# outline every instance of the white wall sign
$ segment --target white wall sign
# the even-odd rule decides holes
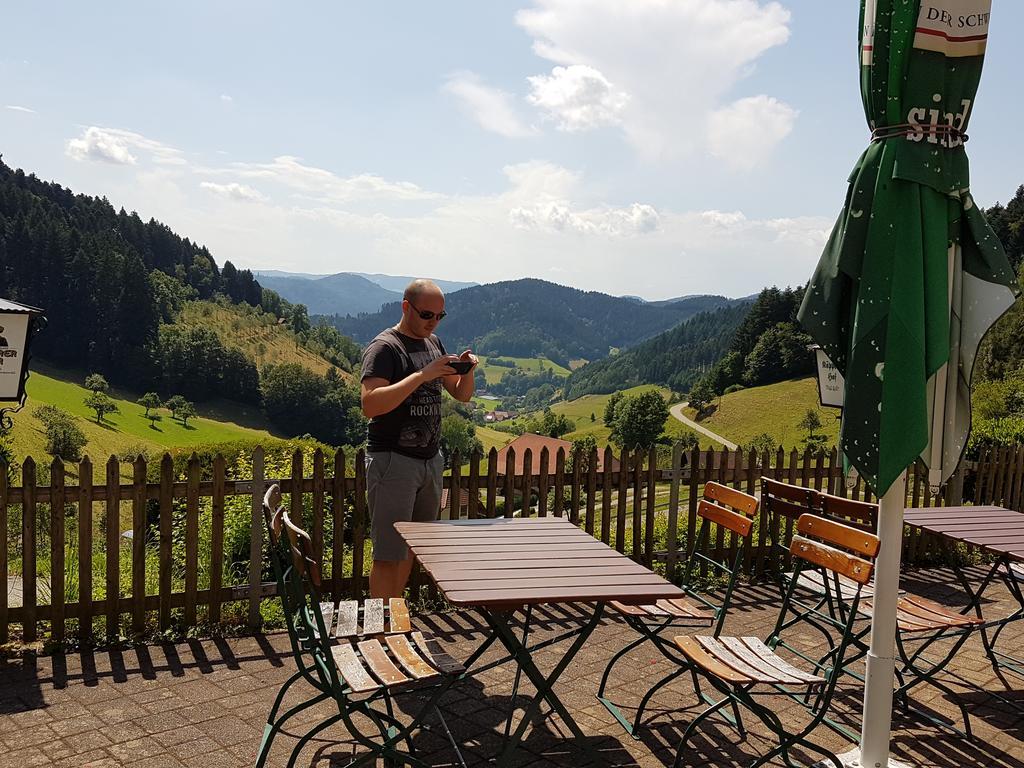
[[[19,401],[23,367],[26,365],[25,352],[30,316],[29,314],[0,314],[0,401]]]
[[[814,349],[816,358],[820,402],[823,407],[835,407],[842,408],[844,404],[844,395],[845,389],[843,376],[839,370],[832,362],[820,347]]]

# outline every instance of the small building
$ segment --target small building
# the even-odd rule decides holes
[[[485,414],[485,422],[492,423],[502,422],[514,417],[510,412],[495,410],[496,411],[491,411]]]
[[[458,516],[468,515],[469,507],[469,499],[470,497],[468,488],[459,488],[459,497]],[[443,488],[441,495],[440,508],[443,512],[450,509],[450,488]]]

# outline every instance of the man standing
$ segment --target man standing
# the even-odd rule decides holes
[[[373,562],[370,575],[370,593],[373,598],[401,597],[411,572],[412,560],[407,547],[394,528],[394,522],[435,520],[439,514],[443,463],[439,451],[442,395],[441,384],[457,400],[468,403],[474,391],[474,371],[477,359],[468,349],[458,356],[448,354],[434,332],[439,322],[446,316],[444,294],[434,282],[418,278],[404,290],[401,322],[375,336],[362,354],[361,399],[363,412],[369,420],[366,482],[373,547]],[[472,364],[468,372],[460,375],[448,363],[461,360]]]

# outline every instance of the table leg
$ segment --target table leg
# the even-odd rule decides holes
[[[525,707],[522,719],[507,741],[498,761],[499,766],[508,765],[512,755],[525,733],[526,729],[543,701],[547,702],[574,736],[580,748],[589,759],[596,763],[597,757],[588,743],[587,738],[553,690],[553,685],[598,625],[604,606],[598,602],[592,616],[558,663],[546,677],[535,664],[527,648],[516,635],[509,623],[507,616],[484,609],[483,614],[496,635],[537,690],[537,694]],[[508,717],[514,716],[514,710]]]

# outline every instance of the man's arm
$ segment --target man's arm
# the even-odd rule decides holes
[[[469,402],[473,395],[475,387],[475,368],[478,361],[477,357],[472,354],[470,350],[466,350],[459,356],[458,360],[471,360],[474,364],[473,368],[467,373],[458,377],[446,377],[443,381],[445,388],[453,398],[461,402]]]
[[[391,385],[386,378],[368,377],[361,382],[361,404],[364,415],[368,418],[379,416],[394,410],[422,384],[443,376],[454,374],[454,370],[446,363],[455,356],[448,355],[434,360],[429,365]]]

